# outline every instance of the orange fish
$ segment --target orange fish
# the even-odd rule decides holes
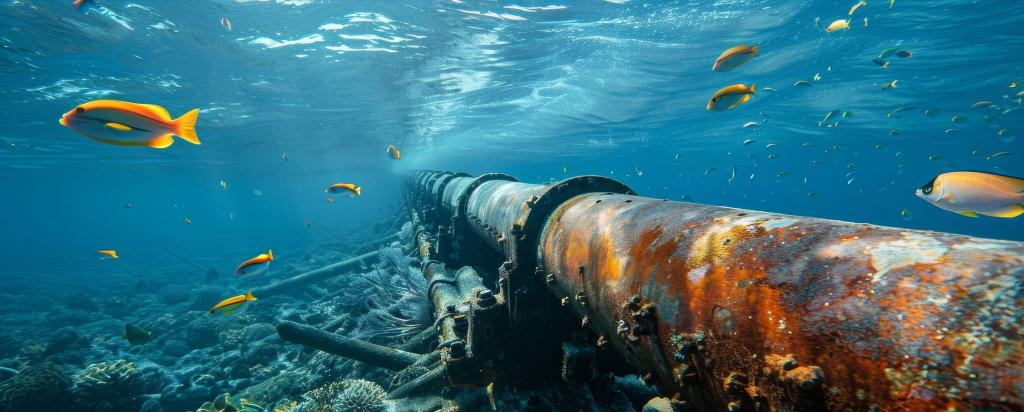
[[[199,109],[194,109],[176,119],[172,119],[166,109],[157,105],[141,104],[112,100],[96,100],[78,106],[63,115],[59,123],[91,139],[108,144],[122,146],[146,146],[156,148],[166,148],[173,144],[175,135],[193,144],[201,144],[195,130]]]
[[[72,4],[72,7],[76,10],[80,10],[80,9],[83,5],[89,1],[90,0],[74,0]]]
[[[389,145],[387,149],[387,152],[390,158],[394,160],[399,160],[400,158],[400,151],[393,145]]]
[[[271,249],[265,254],[261,254],[244,262],[235,270],[234,275],[236,277],[248,275],[257,275],[266,272],[269,268],[270,262],[275,260]]]
[[[232,297],[224,300],[215,305],[209,312],[209,315],[219,314],[222,315],[229,315],[236,312],[248,303],[257,300],[253,295],[251,291],[249,291],[245,294]]]
[[[758,55],[759,50],[757,45],[748,46],[744,45],[738,45],[723,52],[716,60],[713,66],[713,71],[720,72],[724,72],[732,70],[746,63]]]
[[[708,103],[706,108],[710,111],[723,111],[732,109],[750,100],[751,95],[755,93],[755,84],[752,83],[749,87],[743,84],[735,84],[721,89],[715,93]]]
[[[361,188],[353,184],[349,183],[337,183],[332,185],[324,191],[327,193],[337,194],[346,191],[350,192],[352,197],[359,195],[361,195]]]
[[[102,259],[110,258],[117,259],[119,258],[116,251],[114,250],[101,250],[96,252],[98,253],[96,254],[103,256],[107,256]]]
[[[230,20],[225,17],[222,17],[220,21],[221,25],[227,29],[228,31],[232,31],[232,25],[230,21]]]

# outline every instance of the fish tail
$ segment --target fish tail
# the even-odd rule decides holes
[[[757,44],[751,46],[751,51],[754,56],[757,56],[759,53],[759,49]]]
[[[357,195],[361,195],[361,187],[356,187],[354,190]]]
[[[246,300],[253,301],[257,300],[252,293],[252,291],[251,290],[246,292],[245,298]]]
[[[755,91],[756,83],[752,83],[749,89],[749,91],[751,94],[755,93]]]
[[[272,261],[274,260],[274,256],[272,252],[272,249],[268,249],[268,253],[267,254],[270,261]]]
[[[174,120],[177,130],[177,135],[183,139],[193,144],[197,145],[201,144],[195,130],[195,126],[199,113],[200,109],[194,109]]]

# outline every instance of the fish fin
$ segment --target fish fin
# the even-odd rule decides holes
[[[1024,204],[1012,204],[1005,209],[999,212],[995,213],[986,213],[990,216],[1002,218],[1014,218],[1023,214],[1024,214]]]
[[[752,83],[749,89],[749,92],[752,94],[756,92],[755,87],[756,89],[756,83]]]
[[[132,129],[131,127],[126,125],[114,122],[107,122],[109,123],[105,123],[105,126],[112,129],[120,131],[131,131]]]
[[[248,290],[245,296],[246,296],[246,300],[249,301],[253,301],[257,300],[252,293],[251,289],[249,292]]]
[[[967,210],[963,210],[961,211],[957,211],[955,212],[961,215],[974,218],[978,218],[979,216],[976,212]]]
[[[739,106],[740,105],[745,103],[750,100],[750,94],[746,94],[736,102],[727,108],[726,110],[732,109]]]
[[[952,193],[948,193],[940,197],[940,199],[949,203],[956,203],[956,199]]]
[[[168,111],[164,108],[160,106],[151,104],[139,104],[140,106],[144,106],[152,110],[156,113],[161,116],[163,120],[171,121],[172,120],[171,116]]]
[[[274,256],[272,252],[272,249],[268,249],[268,253],[267,254],[270,261],[272,261],[274,260]]]
[[[177,135],[183,139],[193,144],[197,145],[201,144],[195,130],[195,126],[199,113],[200,109],[194,109],[178,118],[173,121],[176,125]]]
[[[757,56],[759,53],[759,49],[757,45],[756,44],[751,46],[751,51],[754,56]]]
[[[172,135],[173,134],[164,134],[153,139],[149,141],[146,145],[150,147],[155,148],[161,149],[166,148],[172,145],[174,141]]]
[[[357,195],[361,195],[361,187],[356,187],[354,190]]]

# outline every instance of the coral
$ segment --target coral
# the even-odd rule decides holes
[[[111,411],[138,410],[142,403],[139,397],[144,392],[145,380],[133,362],[121,359],[111,362],[106,362],[93,364],[74,377],[74,385],[71,390],[76,403],[87,410],[98,411]]]
[[[385,248],[380,251],[381,265],[373,272],[362,275],[358,282],[364,284],[368,294],[367,298],[372,309],[360,319],[357,333],[359,337],[366,339],[375,338],[395,338],[400,339],[413,336],[433,326],[431,307],[426,291],[426,283],[421,272],[412,266],[413,259],[405,256],[399,248]]]
[[[4,333],[6,334],[0,334],[0,358],[12,357],[20,352],[22,347],[28,342],[25,339],[19,336]]]
[[[57,354],[81,346],[88,346],[88,342],[75,331],[72,328],[66,327],[57,330],[51,337],[43,352],[43,356],[47,356]]]
[[[66,399],[68,389],[71,385],[70,379],[53,364],[45,363],[27,368],[15,377],[0,383],[0,411],[55,410],[61,410],[60,402]]]
[[[184,343],[191,349],[200,349],[216,345],[219,341],[219,333],[222,326],[212,319],[206,318],[201,318],[190,323],[187,327],[184,334]]]
[[[158,400],[154,398],[155,399],[149,399],[145,401],[139,411],[140,412],[163,412],[163,408]]]
[[[353,380],[344,380],[340,382],[343,389],[335,400],[331,410],[333,412],[370,412],[382,410],[387,394],[381,386],[373,382],[359,379]]]
[[[371,381],[357,379],[348,379],[322,386],[305,394],[306,401],[300,405],[300,411],[305,412],[373,412],[382,410],[387,393],[381,386]]]

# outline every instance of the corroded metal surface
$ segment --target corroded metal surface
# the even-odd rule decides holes
[[[1024,275],[1024,244],[940,233],[908,230],[611,194],[585,194],[565,202],[551,215],[542,235],[537,257],[552,290],[600,336],[599,345],[611,342],[634,366],[646,371],[668,393],[679,392],[699,408],[715,409],[942,410],[992,407],[1019,410],[1024,389],[1024,343],[1021,338],[1022,286]]]

